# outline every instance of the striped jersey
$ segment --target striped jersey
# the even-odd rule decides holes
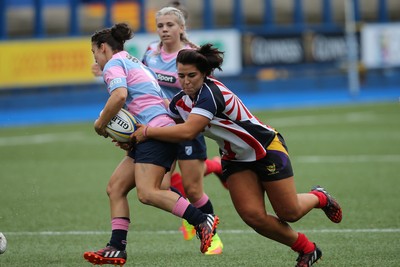
[[[159,84],[161,87],[168,100],[171,100],[175,95],[181,91],[181,87],[177,77],[176,58],[179,51],[175,53],[170,54],[166,53],[162,47],[160,50],[154,45],[149,45],[148,49],[145,54],[143,58],[142,62],[156,73]],[[190,47],[191,46],[186,46],[185,49]]]
[[[107,86],[107,90],[111,94],[113,90],[122,87],[127,88],[128,94],[124,108],[128,110],[135,118],[138,123],[143,124],[149,124],[150,121],[156,119],[150,123],[151,126],[162,126],[174,124],[172,119],[168,115],[167,109],[164,102],[165,96],[158,84],[156,76],[149,68],[144,65],[136,58],[132,56],[125,51],[120,52],[113,55],[113,56],[106,64],[103,71],[103,79]]]
[[[173,98],[169,107],[170,116],[187,120],[190,113],[200,115],[208,118],[210,122],[204,130],[204,135],[216,141],[222,153],[222,160],[249,162],[258,160],[266,156],[266,148],[275,136],[275,130],[259,121],[246,107],[236,95],[227,88],[220,82],[211,78],[207,78],[194,100],[182,91]]]

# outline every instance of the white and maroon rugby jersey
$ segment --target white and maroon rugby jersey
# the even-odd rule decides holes
[[[204,135],[216,141],[222,152],[222,159],[225,160],[249,162],[258,160],[266,156],[266,148],[275,136],[276,133],[274,129],[264,124],[253,115],[251,113],[237,96],[217,80],[211,78],[207,78],[198,93],[196,99],[192,99],[182,91],[175,96],[170,103],[169,110],[170,116],[187,120],[190,113],[200,115],[208,118],[210,122],[204,130]]]

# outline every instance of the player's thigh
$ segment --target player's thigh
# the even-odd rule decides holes
[[[166,210],[171,211],[175,202],[177,201],[178,195],[168,190],[161,190],[160,186],[165,172],[165,167],[149,163],[137,163],[137,161],[135,165],[136,180],[137,196],[140,202],[147,205],[151,205]]]
[[[190,184],[195,184],[199,185],[202,184],[202,179],[204,175],[205,166],[204,162],[207,157],[206,142],[205,144],[204,136],[200,134],[195,139],[179,143],[178,148],[178,162],[181,172],[184,186]]]
[[[141,192],[147,192],[155,190],[159,190],[161,186],[162,180],[165,174],[165,168],[161,166],[149,163],[135,163],[135,177],[136,185],[138,193]]]
[[[195,160],[179,160],[179,164],[181,172],[182,178],[182,183],[186,194],[189,199],[192,203],[196,202],[201,199],[204,193],[203,181],[204,173],[204,160],[193,159]]]
[[[204,175],[204,160],[196,159],[190,159],[186,160],[180,160],[178,161],[184,185],[191,184],[202,184],[202,179]]]
[[[257,176],[257,174],[250,170],[245,170],[238,172],[234,173],[229,176],[227,182],[232,201],[236,210],[242,218],[249,216],[255,216],[258,214],[265,214],[264,190]]]
[[[291,177],[279,180],[267,182],[263,182],[264,187],[271,205],[277,214],[285,214],[289,212],[295,212],[298,208],[299,203],[295,186],[294,177]]]

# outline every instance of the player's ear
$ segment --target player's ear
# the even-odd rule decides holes
[[[106,45],[107,44],[103,43],[101,44],[99,50],[100,48],[101,52],[105,52],[106,48]]]

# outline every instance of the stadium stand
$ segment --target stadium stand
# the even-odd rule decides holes
[[[400,2],[396,0],[348,0],[344,1],[326,0],[233,0],[221,1],[206,0],[202,1],[181,1],[189,11],[189,32],[234,29],[240,34],[240,52],[235,56],[239,58],[240,72],[222,77],[220,79],[248,102],[250,107],[259,108],[274,108],[321,104],[342,103],[354,101],[392,101],[399,98],[399,62],[374,66],[366,66],[363,60],[362,31],[365,25],[396,25],[400,20]],[[60,38],[71,40],[75,38],[88,38],[96,30],[120,21],[126,21],[140,34],[151,34],[154,30],[154,12],[171,1],[141,0],[101,0],[6,0],[0,2],[0,47],[32,40],[51,41]],[[22,107],[40,113],[53,108],[60,108],[60,114],[66,113],[65,121],[90,120],[97,116],[97,110],[107,97],[103,85],[94,79],[90,82],[60,82],[56,84],[35,82],[31,85],[23,85],[13,86],[0,80],[0,126],[27,124],[14,112]],[[356,25],[355,34],[358,49],[356,69],[360,84],[360,92],[357,97],[349,96],[348,82],[349,76],[348,37],[346,30],[346,2],[353,8],[352,16]],[[39,117],[31,123],[51,122],[51,118],[42,115],[43,121]],[[7,62],[1,61],[5,56],[0,54],[0,62],[5,69]],[[391,32],[399,35],[400,31],[395,28]],[[14,71],[16,78],[21,74]],[[276,99],[272,104],[268,99]]]

